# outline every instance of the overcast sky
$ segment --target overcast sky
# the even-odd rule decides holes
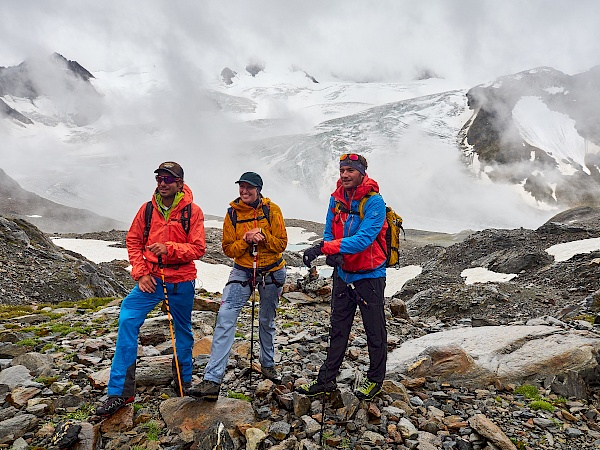
[[[50,133],[26,141],[0,129],[4,154],[0,167],[31,191],[36,186],[32,179],[48,176],[55,184],[84,196],[101,193],[96,208],[91,200],[85,205],[99,213],[127,221],[154,187],[152,171],[164,159],[174,159],[186,166],[186,178],[207,213],[222,214],[228,201],[238,195],[233,180],[244,170],[268,171],[252,154],[239,159],[240,128],[224,117],[212,113],[212,105],[202,105],[204,82],[215,82],[226,65],[240,73],[249,62],[261,62],[274,74],[296,65],[320,80],[398,82],[411,80],[425,70],[456,83],[456,88],[467,89],[500,76],[547,65],[571,75],[600,64],[600,0],[376,0],[291,1],[275,0],[234,1],[84,0],[0,0],[0,66],[14,66],[30,56],[46,56],[54,51],[96,73],[150,68],[152,76],[164,80],[170,89],[149,91],[138,96],[116,91],[104,92],[107,103],[102,119],[108,132],[98,141],[74,144]],[[448,185],[465,187],[453,189],[456,204],[466,205],[479,218],[486,216],[479,205],[489,205],[490,218],[485,225],[534,227],[542,223],[537,217],[520,220],[519,199],[507,202],[507,193],[474,188],[471,179],[454,177],[428,193],[433,197],[427,203],[433,211],[408,211],[439,222],[466,215],[440,211],[435,199],[443,198]],[[295,217],[315,219],[323,216],[324,207],[314,194],[304,199],[289,185],[274,198]],[[411,151],[402,160],[405,168],[406,192],[414,191],[425,154],[417,151],[414,164],[408,161]],[[447,174],[447,164],[458,164],[458,155],[452,147],[428,156],[440,173]],[[106,159],[118,166],[108,183],[101,183],[97,170]],[[403,143],[403,150],[438,147],[415,139]],[[124,198],[120,178],[139,181],[126,191],[134,200]],[[80,192],[78,181],[96,192]],[[509,224],[497,220],[504,217],[517,218]],[[426,198],[424,190],[416,189],[419,199]],[[495,205],[508,205],[505,212]],[[332,173],[331,187],[337,175]]]
[[[600,47],[600,2],[596,0],[387,0],[370,1],[346,0],[306,0],[298,2],[276,0],[234,1],[84,0],[25,0],[18,2],[3,0],[0,21],[0,66],[15,65],[30,55],[59,52],[69,59],[76,60],[91,71],[119,69],[134,62],[160,65],[168,63],[201,69],[209,78],[226,66],[241,67],[254,60],[265,62],[270,67],[296,65],[320,78],[334,77],[357,81],[398,81],[413,77],[418,71],[426,69],[445,77],[472,84],[482,83],[501,75],[545,65],[570,73],[579,72],[599,63]]]

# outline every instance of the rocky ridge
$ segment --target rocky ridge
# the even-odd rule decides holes
[[[597,361],[600,338],[593,325],[599,296],[596,278],[598,254],[591,252],[557,263],[549,259],[545,249],[554,244],[599,236],[600,212],[593,208],[578,208],[557,216],[537,230],[484,230],[451,245],[446,235],[445,246],[431,244],[427,235],[403,243],[402,265],[419,264],[424,270],[387,303],[389,361],[384,393],[371,402],[359,402],[351,392],[369,363],[362,322],[357,314],[346,358],[337,382],[339,389],[326,403],[323,447],[318,447],[322,415],[321,399],[312,400],[292,392],[294,387],[314,376],[326,354],[330,280],[289,277],[277,318],[276,359],[284,378],[278,386],[257,374],[248,375],[251,308],[244,308],[219,399],[215,404],[177,397],[172,385],[170,340],[165,315],[158,308],[142,328],[137,375],[138,388],[135,404],[122,409],[113,418],[100,422],[92,414],[104,395],[115,339],[120,297],[57,305],[50,292],[29,308],[7,308],[0,332],[0,387],[7,399],[0,409],[0,446],[16,448],[54,448],[52,437],[68,421],[79,428],[77,442],[70,448],[141,449],[268,448],[285,449],[342,448],[377,449],[579,449],[600,447],[600,429]],[[539,363],[535,371],[503,383],[483,377],[481,386],[464,381],[477,379],[484,361],[482,348],[489,350],[494,331],[505,335],[508,343],[489,359],[510,356]],[[209,353],[219,294],[198,292],[194,317],[196,374],[201,374]],[[590,351],[585,361],[578,352],[582,341],[560,353],[562,367],[527,345],[531,338],[520,338],[516,329],[543,342],[570,337],[588,340]],[[476,266],[519,274],[509,282],[466,285],[461,276],[463,269]],[[457,347],[448,336],[461,330],[481,330],[479,337]],[[33,227],[3,219],[19,226],[25,237],[33,233]],[[209,252],[216,251],[220,236],[216,230]],[[31,246],[52,247],[28,237]],[[448,375],[463,370],[463,380]]]

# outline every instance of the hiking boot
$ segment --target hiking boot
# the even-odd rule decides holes
[[[329,394],[337,389],[337,385],[335,381],[331,381],[323,384],[318,382],[318,379],[313,381],[302,385],[296,388],[296,392],[306,395],[310,397],[325,394],[323,393]]]
[[[192,390],[192,382],[190,381],[188,382],[183,382],[183,395],[185,396],[189,395],[188,392]],[[176,379],[172,381],[172,386],[174,390],[177,395],[180,395],[180,391],[179,384],[177,379]]]
[[[191,388],[187,391],[186,395],[194,397],[211,401],[215,401],[218,399],[220,388],[220,384],[209,380],[203,380],[197,387]]]
[[[382,383],[371,382],[368,378],[365,378],[359,387],[354,392],[355,396],[360,400],[364,400],[369,401],[373,399],[376,395],[382,392]]]
[[[281,377],[276,370],[274,366],[270,367],[263,367],[265,366],[261,367],[261,372],[264,377],[276,383],[280,383],[281,381]]]
[[[105,416],[107,417],[112,415],[120,409],[134,401],[134,396],[128,397],[113,396],[109,396],[107,400],[99,407],[96,410],[96,414],[100,416]]]

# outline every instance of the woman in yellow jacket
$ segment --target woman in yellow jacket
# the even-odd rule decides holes
[[[259,359],[262,374],[267,378],[279,382],[279,376],[274,366],[274,343],[276,310],[286,276],[286,269],[282,254],[287,245],[287,234],[283,217],[279,207],[261,194],[263,182],[260,176],[253,172],[245,172],[236,183],[239,185],[239,197],[231,203],[224,220],[222,247],[225,254],[234,259],[234,264],[228,281],[223,291],[222,301],[213,338],[210,359],[205,369],[204,378],[194,395],[209,400],[217,400],[230,351],[234,340],[237,320],[241,308],[246,304],[254,290],[254,286],[258,286],[260,298],[259,321],[259,331],[260,349]]]

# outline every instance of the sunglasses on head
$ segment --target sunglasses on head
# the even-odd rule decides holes
[[[346,159],[349,159],[353,161],[357,161],[359,160],[359,156],[358,154],[350,153],[348,154],[342,154],[340,157],[340,161],[342,161]]]
[[[181,178],[172,176],[170,175],[166,176],[162,176],[156,175],[155,179],[159,184],[162,182],[166,184],[171,184],[181,180]]]

